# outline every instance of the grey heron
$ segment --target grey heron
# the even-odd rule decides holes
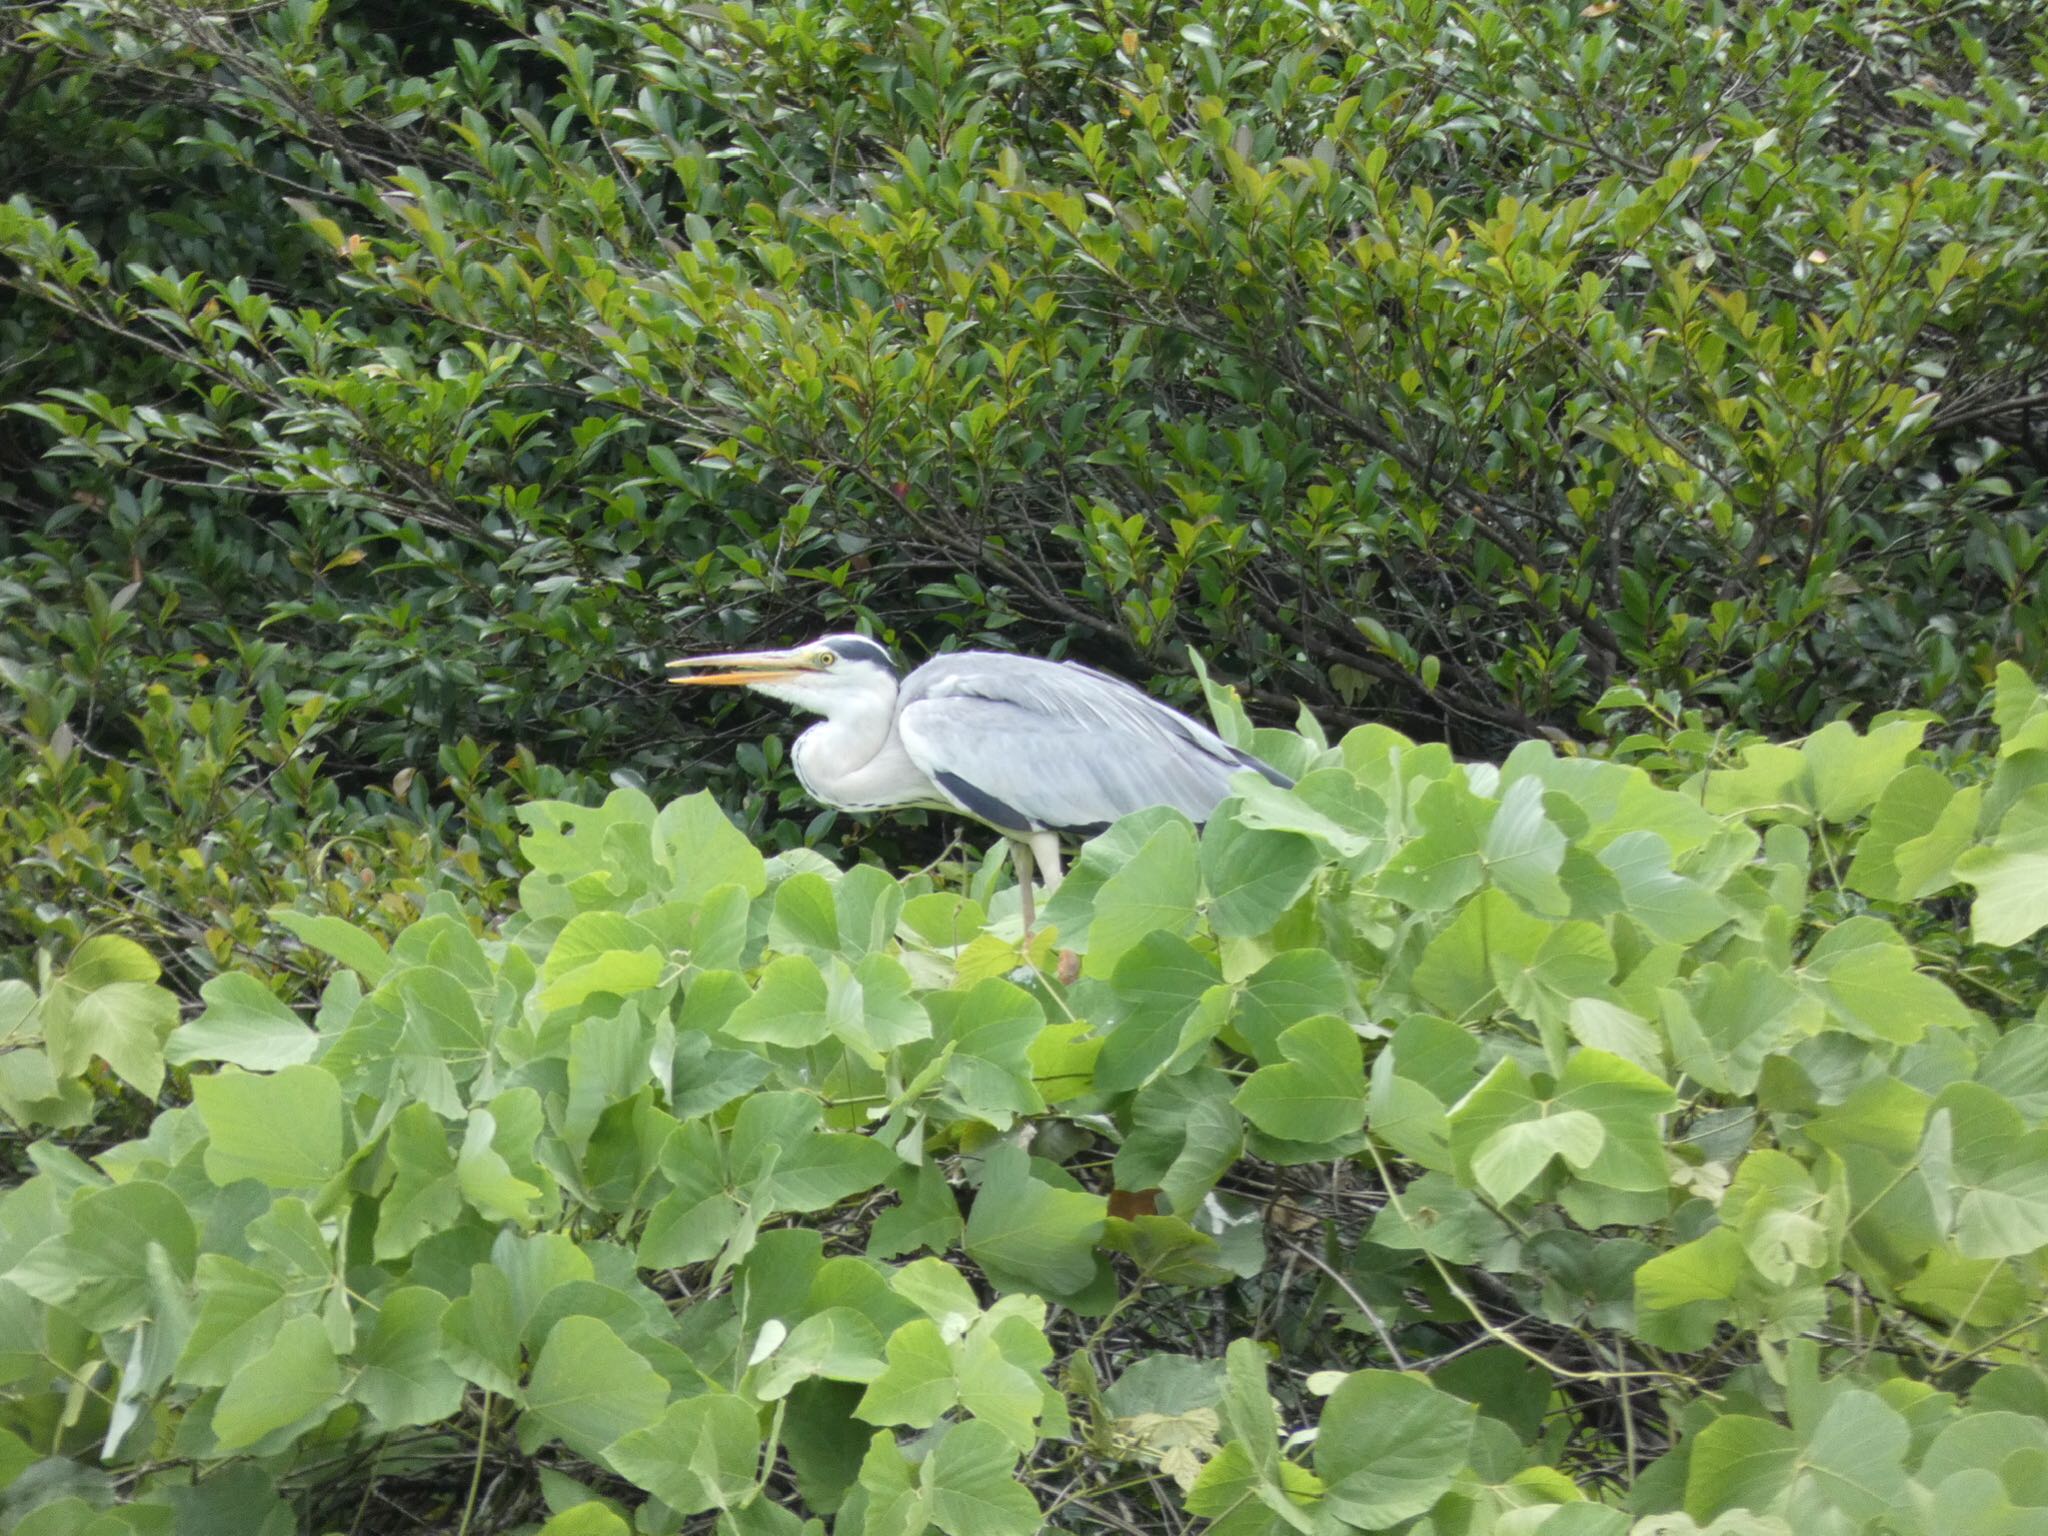
[[[1127,813],[1168,805],[1201,824],[1229,793],[1232,775],[1247,768],[1286,788],[1292,781],[1257,757],[1228,745],[1213,731],[1121,679],[1080,665],[999,652],[969,651],[940,654],[903,677],[882,645],[856,634],[829,634],[794,648],[686,657],[669,663],[674,684],[746,687],[825,718],[800,735],[791,758],[807,794],[826,805],[861,812],[921,807],[960,813],[992,827],[1007,840],[1016,868],[1026,938],[1036,919],[1032,887],[1035,866],[1050,893],[1061,879],[1059,837],[1092,835]]]

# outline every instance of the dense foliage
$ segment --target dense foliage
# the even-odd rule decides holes
[[[2048,23],[2028,0],[1843,3],[780,3],[29,0],[0,12],[0,1536],[212,1536],[218,1532],[1022,1536],[1035,1529],[1232,1536],[2028,1536],[2048,1522],[2048,694],[2048,238]],[[804,804],[757,708],[674,710],[654,686],[661,656],[855,626],[917,654],[962,643],[1086,656],[1193,705],[1300,777],[1290,792],[1250,777],[1206,829],[1151,812],[1091,843],[1026,951],[1004,867],[913,816],[858,823]]]
[[[411,769],[426,788],[458,740],[495,776],[522,746],[543,766],[637,783],[710,782],[770,847],[863,834],[786,805],[787,767],[774,754],[733,761],[731,736],[690,740],[655,705],[649,662],[687,645],[829,628],[900,637],[917,653],[957,641],[1069,649],[1186,693],[1185,643],[1196,643],[1249,699],[1381,720],[1498,756],[1515,738],[1582,732],[1607,686],[1671,689],[1781,737],[1845,709],[1926,706],[1953,713],[2005,656],[2042,667],[2045,121],[2038,61],[2048,52],[2030,3],[1140,5],[38,1],[8,9],[0,71],[0,650],[10,779],[73,738],[124,763],[138,756],[132,720],[211,699],[264,700],[257,775],[322,758],[349,805],[264,832],[282,863],[390,811],[392,775]],[[79,851],[102,834],[59,793],[12,844],[74,864],[9,894],[18,942],[78,915],[76,890],[112,881],[163,898],[150,870],[111,870]],[[117,843],[147,836],[161,807],[93,811]],[[500,822],[465,827],[488,867],[505,855]]]
[[[1834,1533],[2021,1536],[2048,1516],[2048,989],[2033,942],[2048,922],[2048,696],[2007,665],[1980,751],[1928,752],[1926,716],[1898,715],[1688,769],[1685,740],[1639,743],[1658,771],[1524,743],[1496,767],[1370,725],[1339,741],[1251,729],[1219,691],[1220,727],[1301,777],[1285,792],[1249,772],[1204,830],[1165,810],[1129,817],[1086,848],[1026,954],[997,858],[959,888],[755,848],[708,797],[526,803],[517,914],[494,929],[439,895],[388,945],[347,920],[281,910],[276,919],[332,968],[310,1026],[252,973],[219,975],[186,1020],[143,948],[101,935],[31,986],[0,982],[0,1114],[37,1130],[89,1121],[101,1071],[165,1104],[145,1133],[83,1158],[48,1140],[0,1207],[0,1520],[16,1536],[431,1529],[620,1536],[631,1530],[903,1536],[1205,1529],[1236,1536]],[[1073,986],[1049,978],[1056,943],[1082,956]]]

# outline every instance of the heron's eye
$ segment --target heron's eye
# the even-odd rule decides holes
[[[835,652],[825,649],[816,653],[813,659],[815,664],[821,668],[828,668],[835,664],[838,658]]]

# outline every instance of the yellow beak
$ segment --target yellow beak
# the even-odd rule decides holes
[[[670,673],[667,681],[673,684],[700,686],[745,686],[786,680],[819,670],[800,650],[773,650],[747,653],[722,653],[672,660],[667,663]],[[691,671],[698,668],[721,669],[702,672]]]

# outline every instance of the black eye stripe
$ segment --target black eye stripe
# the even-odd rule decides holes
[[[850,661],[863,661],[881,666],[893,672],[894,664],[887,651],[873,642],[857,637],[834,639],[826,649],[836,654],[840,659]]]

